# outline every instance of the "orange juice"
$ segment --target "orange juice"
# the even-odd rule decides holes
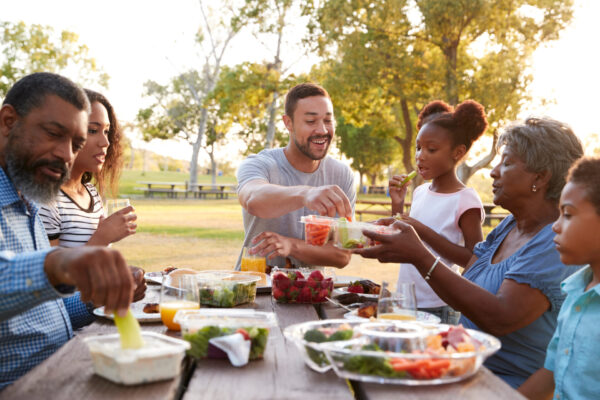
[[[416,316],[411,314],[403,313],[385,313],[378,315],[377,319],[403,320],[416,320]]]
[[[242,257],[241,262],[241,271],[252,271],[266,273],[266,259],[263,257]]]
[[[160,308],[161,319],[163,323],[167,328],[171,330],[178,331],[181,329],[180,325],[173,322],[174,317],[177,311],[181,310],[194,309],[199,309],[200,307],[199,303],[195,302],[187,301],[184,300],[180,301],[173,301],[160,304],[159,308]]]

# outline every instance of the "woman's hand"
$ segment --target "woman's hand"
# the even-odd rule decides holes
[[[250,249],[250,253],[265,256],[269,259],[272,259],[278,256],[284,257],[288,257],[292,250],[292,239],[273,232],[263,232],[258,235],[252,240],[252,244],[257,244]]]
[[[97,229],[88,242],[91,245],[107,245],[118,241],[136,232],[137,224],[135,223],[137,217],[132,206],[128,206],[114,213],[108,217],[100,219]]]
[[[380,234],[370,231],[365,230],[362,234],[381,244],[367,248],[353,250],[353,252],[367,258],[373,258],[377,259],[381,262],[396,262],[401,263],[403,262],[415,264],[421,259],[426,257],[430,252],[425,246],[412,226],[402,221],[395,220],[391,226],[397,230],[397,233],[391,234]]]
[[[133,279],[135,286],[133,297],[134,302],[142,300],[145,296],[145,293],[147,288],[144,276],[146,272],[141,268],[133,266],[129,266]]]

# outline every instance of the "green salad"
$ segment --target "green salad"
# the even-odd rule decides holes
[[[306,342],[317,343],[330,342],[334,341],[347,340],[351,339],[353,335],[353,329],[340,329],[328,335],[326,331],[319,329],[312,329],[305,332],[304,339]],[[315,349],[308,345],[305,346],[307,354],[311,360],[320,366],[328,365],[329,363],[324,352]]]
[[[198,359],[206,358],[208,353],[209,340],[212,338],[233,334],[242,329],[246,331],[251,341],[249,360],[253,360],[262,358],[266,347],[269,332],[268,328],[250,327],[235,328],[212,326],[206,326],[193,333],[187,333],[183,335],[184,339],[191,343],[191,347],[187,354]]]
[[[200,297],[200,304],[210,306],[226,308],[230,308],[240,304],[254,301],[256,294],[256,281],[248,283],[220,284],[213,286],[208,285],[199,289]]]

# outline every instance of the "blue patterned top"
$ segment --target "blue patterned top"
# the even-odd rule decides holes
[[[23,201],[1,167],[0,170],[0,390],[20,377],[52,354],[73,336],[73,326],[77,327],[89,322],[90,315],[84,303],[80,301],[78,293],[64,299],[49,282],[44,272],[44,259],[51,250],[45,230],[38,214],[38,207],[33,203]]]
[[[506,236],[517,223],[512,215],[503,220],[487,237],[485,241],[478,243],[473,250],[478,259],[464,274],[465,278],[496,295],[505,278],[526,284],[541,291],[551,303],[551,307],[532,323],[514,332],[499,338],[502,344],[501,349],[486,361],[485,365],[493,372],[513,387],[518,387],[533,373],[543,366],[547,347],[556,327],[558,313],[565,297],[560,288],[560,282],[579,269],[575,267],[566,267],[562,262],[553,242],[554,234],[549,223],[531,239],[512,255],[496,264],[491,264],[491,259]],[[475,324],[463,316],[460,321],[466,328],[479,329]]]
[[[596,285],[586,291],[586,287],[592,281],[592,269],[588,266],[573,275],[563,282],[562,287],[567,296],[558,316],[558,326],[548,347],[544,368],[553,371],[555,384],[554,399],[569,399],[573,400],[598,398],[600,394],[600,383],[598,379],[600,352],[600,297],[600,285]]]

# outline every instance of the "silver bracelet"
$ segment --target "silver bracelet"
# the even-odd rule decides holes
[[[440,257],[438,256],[429,270],[426,275],[425,278],[426,281],[430,280],[431,276],[432,273],[439,262],[440,261]]]

